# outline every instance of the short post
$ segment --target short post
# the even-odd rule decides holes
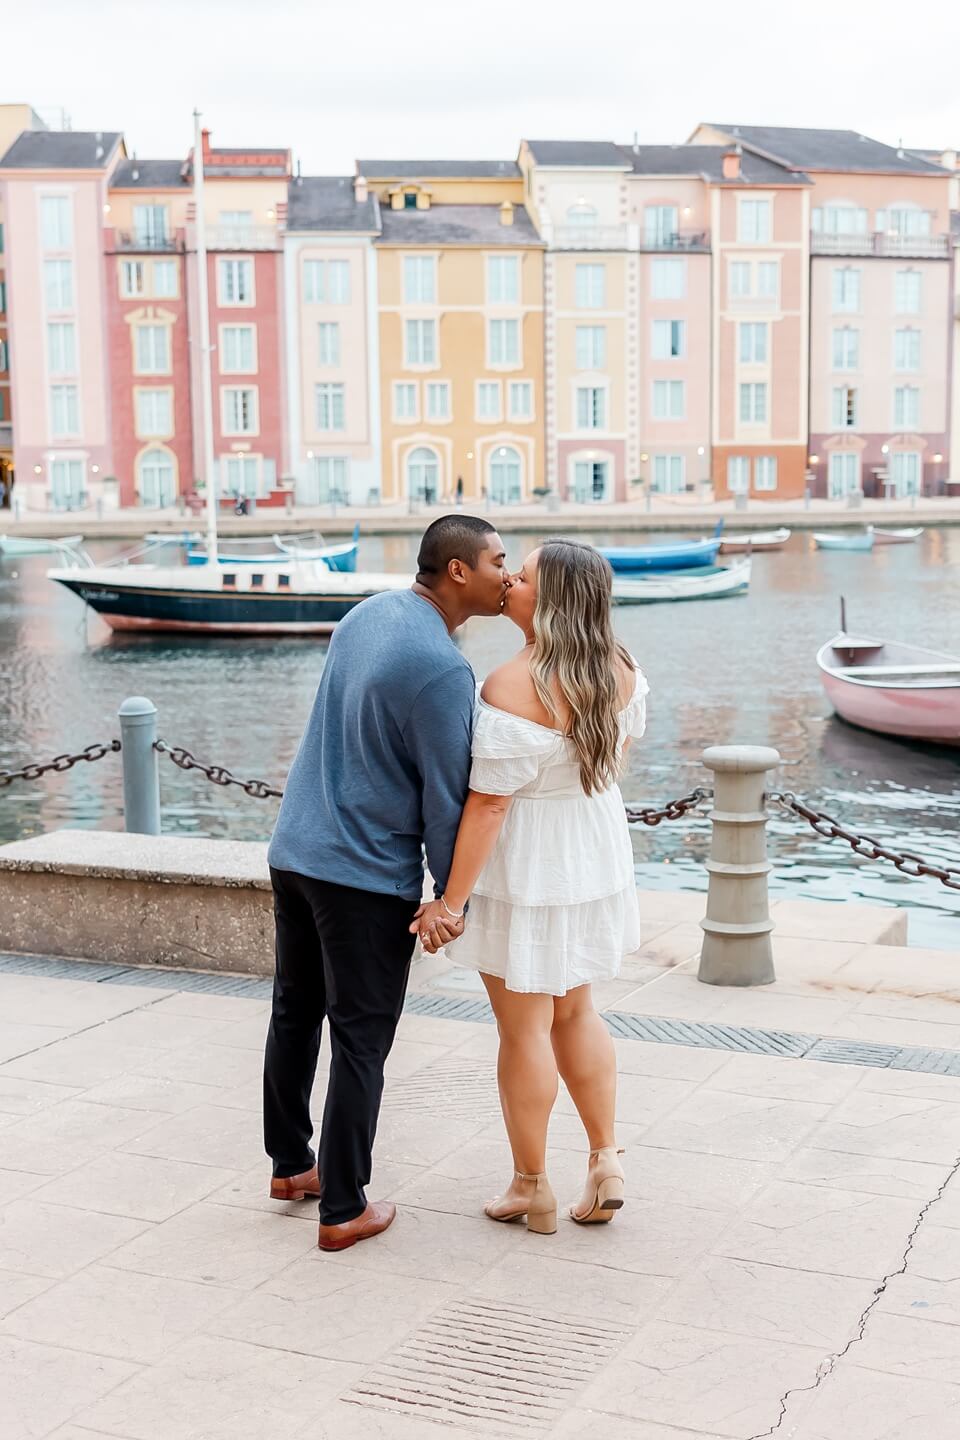
[[[708,984],[743,986],[767,984],[776,980],[772,954],[767,877],[772,867],[767,859],[765,793],[767,772],[779,765],[781,757],[776,749],[758,746],[714,746],[703,751],[703,764],[714,773],[715,788],[710,855],[707,864],[709,879],[706,916],[700,923],[705,933],[697,978]]]
[[[123,702],[118,713],[121,735],[125,828],[127,832],[154,835],[161,834],[160,815],[158,753],[154,747],[157,736],[157,710],[153,702],[144,697],[130,697]]]

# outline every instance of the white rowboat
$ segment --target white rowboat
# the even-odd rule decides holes
[[[728,567],[713,566],[678,572],[652,574],[649,578],[614,576],[613,587],[613,599],[616,604],[632,604],[716,598],[745,593],[750,585],[751,561],[747,559]]]
[[[783,527],[770,531],[760,531],[749,533],[728,535],[721,541],[720,554],[759,552],[781,550],[790,537],[791,532],[788,528]]]

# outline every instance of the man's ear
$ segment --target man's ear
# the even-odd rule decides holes
[[[466,574],[467,568],[462,560],[457,558],[453,558],[448,563],[448,573],[451,579],[456,583],[462,585],[466,583]]]

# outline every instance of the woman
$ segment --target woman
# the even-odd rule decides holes
[[[608,1222],[623,1204],[624,1178],[614,1131],[616,1068],[614,1045],[592,1002],[591,984],[617,975],[622,955],[638,947],[640,938],[631,842],[617,780],[629,740],[644,733],[646,681],[613,633],[610,609],[613,572],[590,545],[551,539],[529,556],[508,590],[503,613],[524,632],[521,652],[487,677],[477,706],[470,787],[445,894],[420,910],[413,926],[430,952],[451,939],[451,959],[480,972],[495,1014],[499,1031],[498,1083],[516,1173],[506,1191],[485,1207],[489,1218],[506,1221],[526,1216],[528,1229],[550,1234],[556,1230],[556,1201],[544,1170],[548,1121],[562,1076],[586,1130],[590,1153],[584,1195],[568,1212],[578,1223]],[[466,929],[461,916],[471,902]]]

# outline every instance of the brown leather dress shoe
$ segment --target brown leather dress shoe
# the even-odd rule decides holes
[[[270,1198],[274,1200],[287,1201],[301,1201],[309,1197],[319,1197],[320,1187],[317,1167],[315,1165],[311,1170],[289,1177],[273,1177],[270,1186]]]
[[[346,1249],[360,1241],[374,1236],[386,1230],[396,1217],[396,1206],[390,1202],[370,1202],[362,1214],[347,1222],[331,1225],[319,1224],[318,1248],[329,1251]]]

